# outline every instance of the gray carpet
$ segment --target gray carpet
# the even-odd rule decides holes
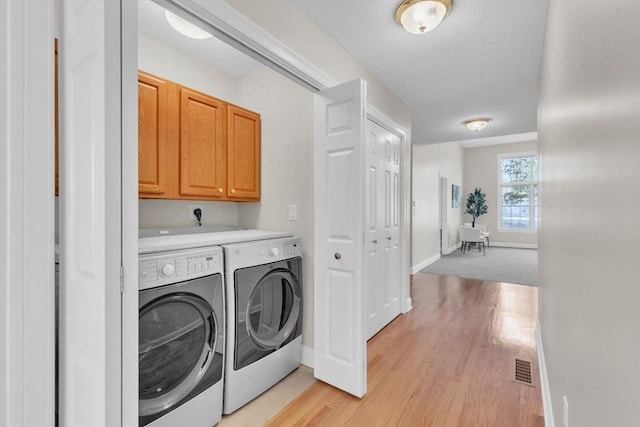
[[[434,263],[424,268],[421,272],[502,282],[538,286],[537,258],[538,252],[534,249],[521,249],[497,247],[486,247],[486,257],[475,248],[463,254],[458,250],[444,256]]]

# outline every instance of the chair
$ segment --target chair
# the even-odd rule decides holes
[[[476,223],[474,228],[478,228],[481,232],[481,236],[485,239],[487,246],[491,247],[490,246],[490,234],[486,229],[486,225]],[[472,227],[472,223],[464,223],[465,227],[466,226]]]
[[[477,245],[479,251],[483,251],[483,255],[486,255],[485,250],[485,239],[482,237],[480,229],[462,225],[458,227],[460,239],[462,244],[461,249],[463,254],[473,245]]]

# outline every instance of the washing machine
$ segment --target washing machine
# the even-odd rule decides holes
[[[222,249],[218,246],[143,254],[139,256],[139,427],[173,427],[177,426],[210,427],[218,423],[222,415],[224,375],[225,315],[225,297]]]
[[[230,414],[274,385],[300,365],[302,348],[302,316],[303,312],[301,243],[298,237],[283,238],[223,245],[225,261],[225,282],[227,297],[227,336],[224,399],[224,414]]]

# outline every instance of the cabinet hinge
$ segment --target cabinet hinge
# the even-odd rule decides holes
[[[120,266],[120,291],[122,295],[124,292],[124,267],[122,266]]]

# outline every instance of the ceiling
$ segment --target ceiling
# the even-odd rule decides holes
[[[459,141],[465,146],[480,144],[517,142],[530,139],[537,126],[537,83],[542,49],[547,0],[453,0],[452,10],[439,27],[424,35],[411,35],[395,22],[394,13],[401,0],[292,0],[296,6],[343,47],[410,108],[412,115],[412,143],[425,144]],[[262,65],[214,37],[204,40],[193,40],[177,34],[164,19],[163,9],[151,0],[139,0],[139,31],[200,59],[235,77],[241,77]],[[463,120],[477,116],[489,117],[493,120],[486,129],[478,132],[469,131],[463,125]]]
[[[395,22],[394,13],[401,0],[293,0],[297,7],[341,45],[412,110],[412,140],[415,145],[519,134],[537,131],[537,82],[542,49],[547,0],[453,0],[452,10],[437,29],[422,35],[411,35]],[[493,120],[485,130],[477,132],[468,131],[461,123],[466,119],[479,116],[489,117]]]

